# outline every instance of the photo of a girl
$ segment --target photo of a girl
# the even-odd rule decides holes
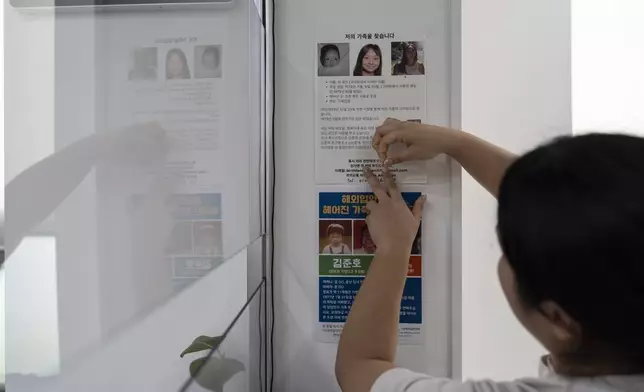
[[[382,76],[382,52],[379,46],[374,44],[367,44],[361,48],[357,58],[353,73],[353,76]]]
[[[423,64],[419,59],[419,42],[392,42],[392,62],[394,64],[392,71],[392,75],[425,75],[425,69]]]
[[[190,79],[190,72],[186,56],[184,52],[181,49],[176,48],[169,50],[166,56],[166,80],[185,79]]]

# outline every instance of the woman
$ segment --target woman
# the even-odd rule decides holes
[[[384,170],[384,184],[368,170],[366,177],[378,199],[366,205],[368,226],[377,249],[366,276],[354,301],[340,339],[336,364],[336,375],[343,392],[644,392],[644,326],[644,203],[644,138],[612,134],[592,134],[556,139],[521,156],[517,156],[465,132],[433,126],[388,119],[375,133],[373,145],[385,165],[432,158],[443,153],[452,157],[498,201],[496,232],[502,253],[497,268],[500,284],[509,306],[523,327],[551,354],[541,359],[540,378],[524,378],[508,382],[448,380],[397,368],[395,364],[401,301],[407,275],[411,248],[419,227],[425,198],[421,196],[410,212],[389,170]],[[400,150],[389,150],[389,146],[401,142],[406,146]]]
[[[166,80],[181,79],[190,79],[190,73],[189,68],[187,63],[187,59],[184,53],[181,49],[176,48],[169,50],[166,56]]]
[[[424,65],[418,61],[418,52],[416,46],[412,41],[408,43],[403,43],[403,52],[401,60],[394,66],[392,74],[395,75],[424,75],[425,73]]]
[[[374,44],[368,44],[363,46],[359,53],[353,73],[353,76],[382,76],[382,61],[381,63],[382,53],[380,47]]]

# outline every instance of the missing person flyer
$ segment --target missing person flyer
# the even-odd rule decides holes
[[[316,108],[315,112],[316,146],[316,183],[321,184],[356,184],[364,182],[362,172],[363,166],[371,166],[378,175],[381,168],[376,152],[372,149],[372,139],[376,127],[388,117],[409,121],[427,122],[426,78],[424,41],[417,36],[403,36],[397,33],[376,31],[359,33],[350,31],[317,42],[316,60]],[[399,165],[393,170],[399,183],[410,183],[423,184],[427,182],[427,164],[417,162]]]
[[[319,225],[318,262],[318,312],[316,335],[319,341],[332,343],[337,342],[355,297],[374,257],[376,246],[371,237],[366,221],[365,205],[376,197],[373,193],[361,192],[319,192],[318,197],[319,202],[318,221]],[[400,344],[422,344],[423,325],[422,304],[422,221],[411,251],[408,274],[402,298],[400,314],[399,340]],[[411,208],[416,199],[421,196],[421,192],[403,192],[403,198]]]
[[[206,275],[220,264],[224,258],[223,239],[224,235],[222,193],[226,186],[225,166],[227,150],[221,147],[226,144],[225,124],[227,108],[224,94],[228,71],[225,67],[228,45],[228,26],[225,18],[197,20],[163,16],[148,18],[133,15],[126,18],[107,18],[101,21],[101,38],[104,42],[102,56],[109,60],[103,71],[105,75],[104,91],[106,132],[156,121],[165,130],[159,164],[106,168],[100,172],[99,181],[104,189],[109,189],[109,197],[103,202],[106,210],[112,211],[109,218],[114,220],[125,211],[132,228],[131,242],[133,268],[137,269],[136,286],[141,295],[155,300],[162,297],[168,287],[180,288]],[[104,225],[110,227],[128,227],[124,222]],[[114,238],[123,238],[125,234],[115,233]],[[137,142],[143,136],[131,135]],[[121,239],[116,243],[123,244],[127,240]]]

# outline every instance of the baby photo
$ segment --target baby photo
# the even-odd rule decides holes
[[[349,76],[350,72],[349,53],[349,43],[320,43],[318,46],[318,76]]]
[[[194,244],[195,254],[202,255],[222,255],[222,223],[219,221],[199,221],[194,223]]]
[[[157,80],[157,70],[158,64],[157,51],[157,47],[146,47],[144,48],[137,48],[133,50],[131,54],[132,60],[131,68],[128,74],[128,79],[131,81],[142,81]]]
[[[322,220],[319,223],[320,254],[336,254],[345,255],[353,253],[351,245],[352,241],[352,222],[348,220],[346,221],[340,220],[336,221]]]

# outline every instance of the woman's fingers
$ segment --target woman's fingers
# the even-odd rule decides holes
[[[400,200],[402,199],[402,195],[397,186],[393,175],[389,169],[385,166],[383,169],[383,175],[384,181],[388,191],[389,196],[393,199]]]
[[[373,138],[372,139],[372,146],[378,154],[382,162],[387,158],[388,145],[389,147],[391,138],[385,139],[386,136],[397,130],[402,122],[399,120],[391,118],[387,118],[383,123],[383,124],[377,127]]]
[[[400,137],[400,132],[397,130],[394,130],[382,135],[378,143],[378,148],[377,150],[380,157],[381,155],[383,162],[387,157],[389,149],[389,146],[399,141]]]
[[[365,167],[365,171],[364,171],[366,179],[370,186],[373,192],[379,200],[384,200],[389,197],[387,193],[387,189],[382,185],[378,179],[373,173],[371,169]]]
[[[380,160],[383,161],[386,159],[386,154],[384,157],[381,153],[379,148],[380,142],[382,138],[382,136],[377,130],[372,139],[372,147],[378,154]]]
[[[412,209],[412,213],[415,218],[419,221],[421,220],[422,215],[424,206],[427,199],[427,195],[421,195],[415,202]]]
[[[367,215],[371,213],[376,207],[377,206],[377,202],[375,201],[369,201],[365,206],[365,210],[367,214]]]

